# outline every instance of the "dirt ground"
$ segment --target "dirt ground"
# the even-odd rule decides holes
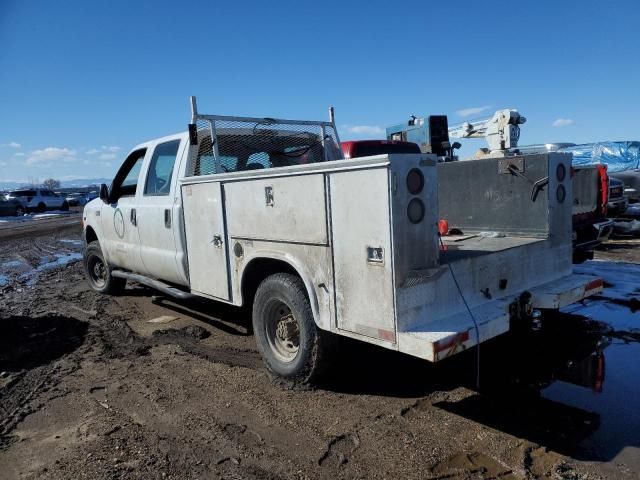
[[[16,266],[12,277],[0,289],[0,475],[3,479],[212,478],[424,478],[439,479],[484,478],[517,479],[542,478],[639,478],[638,466],[601,458],[579,447],[599,421],[592,413],[543,399],[539,390],[550,381],[536,362],[536,381],[511,374],[524,362],[531,368],[531,352],[511,336],[491,343],[483,357],[481,392],[473,387],[476,357],[472,351],[434,366],[403,355],[348,341],[342,342],[333,367],[317,389],[289,391],[271,381],[264,370],[252,336],[247,333],[247,315],[241,310],[209,302],[180,304],[157,296],[151,290],[131,284],[121,297],[99,296],[88,289],[76,256],[81,247],[79,225],[62,225],[43,235],[42,229],[0,239],[0,263]],[[604,258],[640,262],[637,245],[611,248],[598,254]],[[586,336],[594,333],[581,327]]]

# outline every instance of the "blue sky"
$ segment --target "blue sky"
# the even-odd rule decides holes
[[[528,119],[521,136],[521,144],[555,141],[587,142],[608,139],[640,139],[640,1],[426,2],[196,1],[76,1],[0,0],[0,181],[54,178],[110,177],[128,150],[139,142],[185,129],[189,117],[188,96],[196,94],[201,111],[220,114],[325,119],[328,105],[334,105],[342,139],[382,137],[384,127],[406,119],[408,115],[449,114],[450,124],[505,108],[518,108]]]

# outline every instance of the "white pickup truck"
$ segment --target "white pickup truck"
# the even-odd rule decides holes
[[[88,203],[84,211],[85,271],[90,287],[105,294],[121,292],[129,279],[182,299],[194,295],[240,306],[252,306],[252,320],[257,344],[270,373],[297,383],[311,382],[326,362],[326,346],[332,335],[344,335],[435,362],[511,330],[519,322],[525,325],[534,309],[557,309],[602,290],[600,278],[572,274],[570,156],[555,153],[518,157],[518,169],[530,176],[547,178],[533,195],[530,182],[510,173],[509,158],[459,162],[447,174],[464,180],[459,187],[472,199],[465,214],[459,191],[438,201],[436,158],[429,154],[391,154],[344,160],[332,115],[329,122],[230,117],[199,114],[192,98],[192,120],[189,131],[140,144],[129,153],[110,187],[101,186],[100,198]],[[463,231],[458,235],[438,236],[438,220],[450,216]],[[493,195],[474,195],[474,188]],[[490,215],[508,209],[510,215]]]

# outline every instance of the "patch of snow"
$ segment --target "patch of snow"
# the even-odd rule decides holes
[[[640,311],[635,311],[620,302],[629,302],[632,298],[640,299],[640,264],[593,260],[574,266],[574,273],[594,275],[603,279],[607,285],[597,299],[589,299],[581,303],[577,303],[564,308],[563,312],[583,315],[606,324],[617,330],[640,331]]]
[[[7,269],[19,268],[25,265],[25,262],[20,260],[13,260],[11,261],[5,262],[0,265],[0,268]]]
[[[81,246],[83,245],[83,241],[82,240],[72,239],[60,239],[59,242],[69,244],[75,246]]]
[[[50,257],[43,257],[44,262],[34,269],[39,272],[58,267],[67,265],[73,263],[82,259],[82,254],[74,252],[73,253],[61,254],[55,254],[54,259],[50,259]]]
[[[630,204],[625,212],[625,215],[632,216],[640,216],[640,203],[635,203],[637,204]]]
[[[74,214],[76,212],[66,211],[49,211],[46,213],[33,214],[33,219],[35,220],[47,218],[53,218],[65,216]]]
[[[7,276],[0,274],[0,287],[6,286],[9,282],[9,278]]]

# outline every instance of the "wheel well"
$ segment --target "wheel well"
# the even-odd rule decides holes
[[[285,261],[267,258],[259,258],[251,261],[244,269],[242,280],[242,296],[244,306],[251,307],[257,288],[264,279],[273,274],[280,273],[289,273],[293,275],[300,276],[296,270],[289,264]]]
[[[90,227],[90,226],[86,228],[85,235],[85,240],[87,245],[93,241],[97,241],[98,239],[96,234],[92,227]]]

